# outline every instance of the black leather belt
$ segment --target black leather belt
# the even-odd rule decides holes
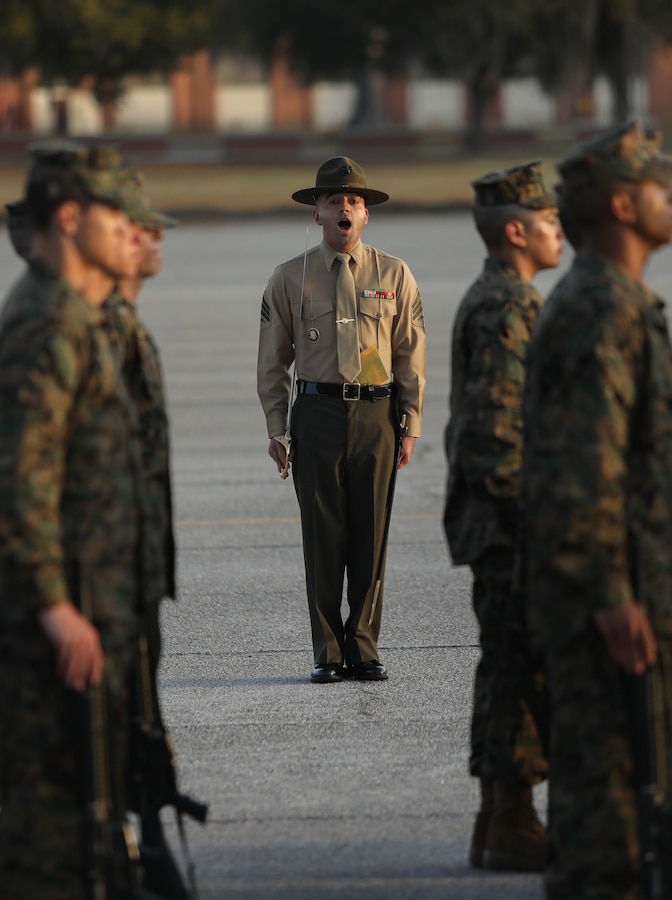
[[[320,395],[338,397],[346,401],[388,399],[392,394],[392,384],[374,385],[361,385],[357,383],[347,383],[341,384],[325,383],[297,380],[297,393],[316,396]]]

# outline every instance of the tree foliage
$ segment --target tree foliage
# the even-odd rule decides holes
[[[2,0],[0,8],[0,64],[8,73],[17,73],[31,66],[37,66],[45,83],[62,80],[75,85],[85,77],[93,77],[95,93],[103,100],[114,99],[123,78],[128,75],[171,70],[180,56],[206,44],[210,17],[208,0],[57,0]]]
[[[0,71],[15,73],[37,65],[46,84],[61,79],[73,85],[90,76],[99,99],[113,100],[125,75],[172,70],[180,56],[202,47],[247,52],[269,65],[281,53],[306,85],[319,80],[358,80],[363,92],[372,75],[422,70],[466,81],[475,125],[471,143],[476,146],[488,102],[504,79],[519,74],[536,75],[549,93],[582,81],[588,86],[599,73],[608,77],[616,98],[614,117],[623,118],[628,112],[628,84],[644,58],[645,48],[655,39],[672,40],[672,3],[668,0],[416,0],[412,3],[400,0],[346,0],[338,7],[302,0],[127,0],[1,0],[0,5]]]
[[[550,94],[565,88],[578,92],[588,89],[598,74],[607,77],[615,98],[613,117],[620,120],[629,114],[629,84],[644,62],[646,50],[654,40],[672,40],[672,3],[668,0],[506,0],[416,0],[411,5],[397,0],[364,0],[335,7],[315,5],[313,0],[247,0],[242,6],[235,0],[213,0],[213,34],[244,47],[268,62],[281,51],[306,84],[321,79],[359,79],[366,69],[390,73],[418,66],[444,77],[464,79],[470,95],[473,127],[470,144],[478,146],[487,103],[504,79],[518,74],[535,75]]]
[[[282,4],[269,0],[247,0],[243,5],[236,0],[213,0],[213,33],[224,46],[243,47],[269,63],[280,50],[290,61],[296,74],[307,84],[320,80],[351,79],[365,60],[373,57],[380,68],[387,72],[399,71],[406,59],[404,38],[407,25],[412,17],[407,5],[398,0],[363,0],[346,2],[337,7],[316,3],[312,0],[283,0]]]
[[[269,61],[280,51],[287,57],[298,76],[308,84],[320,79],[362,79],[362,74],[373,70],[388,74],[403,71],[419,64],[440,75],[465,78],[469,86],[478,132],[487,101],[503,78],[514,72],[521,59],[529,55],[535,21],[533,13],[541,0],[450,0],[418,0],[411,4],[397,0],[364,0],[339,6],[317,6],[310,0],[286,0],[281,4],[265,0],[248,0],[235,21],[232,15],[235,0],[215,0],[216,33],[225,34],[229,40],[243,40],[247,48]]]
[[[657,42],[672,41],[672,5],[666,0],[560,0],[546,0],[539,8],[535,16],[537,34],[534,71],[545,89],[551,94],[564,87],[577,88],[578,82],[583,82],[584,87],[590,86],[598,75],[605,76],[612,89],[614,100],[612,115],[615,121],[624,120],[630,113],[630,87],[633,77],[643,70],[650,47]]]
[[[506,4],[495,0],[455,0],[447,4],[439,0],[425,0],[431,8],[428,16],[418,23],[415,44],[416,55],[432,71],[439,75],[461,78],[467,84],[472,114],[467,144],[473,151],[481,148],[486,107],[504,79],[523,72],[530,58],[536,37],[536,25],[535,14],[540,0],[510,0]]]

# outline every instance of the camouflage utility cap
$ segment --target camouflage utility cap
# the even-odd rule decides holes
[[[67,200],[70,191],[77,190],[94,201],[118,208],[125,209],[124,184],[124,173],[120,151],[115,146],[100,144],[89,144],[59,140],[30,145],[29,150],[31,161],[28,177],[28,184],[42,183],[46,185],[49,196],[56,200],[60,196]]]
[[[472,182],[475,193],[474,206],[493,207],[514,204],[532,210],[553,208],[557,207],[557,199],[554,192],[548,189],[544,183],[541,165],[539,161],[501,171],[490,173]]]
[[[659,135],[643,127],[640,122],[634,121],[609,130],[596,137],[577,144],[557,167],[565,183],[589,184],[620,179],[631,181],[657,181],[666,183],[672,179],[672,158],[661,153]]]
[[[146,230],[162,230],[174,227],[179,224],[178,220],[159,211],[151,207],[144,198],[138,196],[127,201],[126,206],[126,211],[131,221],[136,223]]]

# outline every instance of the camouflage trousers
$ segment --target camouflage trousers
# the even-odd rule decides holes
[[[523,606],[512,589],[513,553],[505,548],[491,548],[473,563],[473,606],[480,630],[481,657],[476,670],[471,731],[470,773],[477,777],[533,785],[542,781],[547,775],[547,764],[539,725],[547,714],[544,678],[534,669],[529,654],[525,627]]]
[[[549,834],[550,862],[545,878],[546,896],[552,900],[641,900],[638,830],[629,716],[625,702],[622,675],[609,658],[603,640],[595,630],[574,637],[560,648],[547,654],[546,662],[551,710],[551,729],[549,759]],[[659,643],[658,677],[663,677],[663,692],[667,707],[663,720],[666,738],[668,782],[672,759],[672,732],[670,724],[672,645]]]
[[[77,776],[81,771],[76,744],[77,727],[75,697],[58,678],[54,652],[41,633],[34,629],[1,626],[0,631],[0,769],[0,894],[4,900],[85,900],[85,831]],[[126,805],[124,785],[128,724],[128,670],[133,644],[129,628],[108,629],[101,635],[104,649],[108,708],[112,730],[110,754],[116,765],[112,772],[112,793],[116,803],[115,814],[123,813]]]

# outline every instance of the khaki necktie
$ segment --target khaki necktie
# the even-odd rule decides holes
[[[355,285],[350,265],[350,254],[340,252],[337,256],[340,262],[340,268],[336,288],[336,312],[338,369],[345,382],[354,382],[361,369],[357,315],[357,303]]]

